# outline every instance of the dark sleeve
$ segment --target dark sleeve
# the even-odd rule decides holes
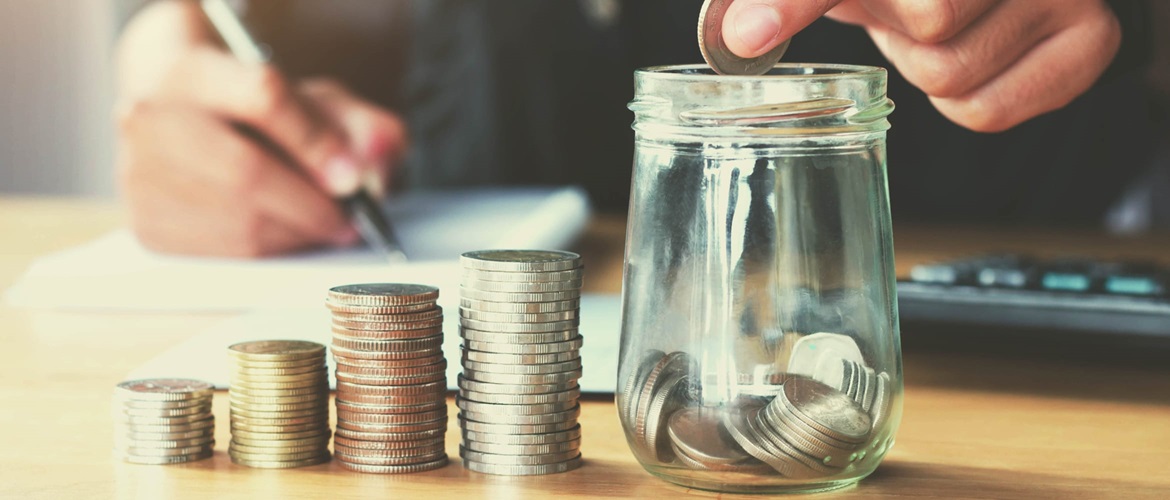
[[[1102,77],[1101,81],[1111,80],[1117,76],[1148,68],[1153,52],[1153,44],[1151,16],[1151,7],[1148,0],[1106,0],[1119,20],[1122,32],[1122,42],[1117,55]]]

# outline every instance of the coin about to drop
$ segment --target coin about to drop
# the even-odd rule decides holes
[[[750,58],[743,58],[733,53],[726,45],[722,29],[724,18],[733,0],[705,0],[700,13],[697,33],[699,48],[705,60],[716,73],[724,75],[762,75],[776,65],[788,48],[790,40],[786,40],[765,54]]]

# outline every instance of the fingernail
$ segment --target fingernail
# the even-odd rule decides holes
[[[350,225],[335,233],[332,239],[333,243],[338,246],[351,246],[357,243],[360,238],[360,234]]]
[[[779,36],[781,25],[780,13],[772,6],[765,4],[754,4],[739,11],[734,20],[735,34],[742,44],[755,54],[765,51]]]
[[[327,163],[325,171],[325,179],[327,186],[331,193],[337,196],[347,196],[357,191],[361,183],[360,173],[356,162],[347,156],[335,156]]]

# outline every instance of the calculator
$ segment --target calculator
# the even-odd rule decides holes
[[[900,315],[903,320],[955,324],[1103,333],[1170,336],[1170,269],[1144,262],[1118,262],[1068,258],[1042,260],[1025,255],[997,254],[914,266],[908,279],[898,279],[898,295]]]

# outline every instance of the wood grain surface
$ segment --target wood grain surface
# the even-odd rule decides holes
[[[815,496],[822,498],[1170,498],[1170,355],[1161,345],[1137,346],[1100,341],[1033,340],[1002,335],[904,329],[905,414],[894,449],[876,473],[854,488]],[[0,307],[0,498],[431,498],[440,498],[732,497],[677,487],[650,476],[635,462],[624,441],[611,398],[587,398],[582,413],[584,467],[571,473],[527,478],[499,477],[466,472],[457,461],[458,429],[453,418],[447,441],[453,464],[439,471],[387,477],[350,473],[333,464],[281,471],[254,470],[229,463],[226,393],[216,394],[217,447],[214,459],[176,466],[141,466],[121,463],[112,457],[111,389],[128,371],[216,321],[220,316],[134,315],[21,310]],[[89,239],[123,223],[119,209],[107,203],[81,200],[0,198],[0,287],[7,288],[36,256]],[[904,274],[914,262],[985,250],[1022,250],[1093,255],[1141,255],[1164,260],[1170,257],[1170,239],[1121,240],[1090,233],[896,228],[898,268]],[[579,245],[589,269],[590,292],[617,292],[620,288],[623,220],[599,217]]]

